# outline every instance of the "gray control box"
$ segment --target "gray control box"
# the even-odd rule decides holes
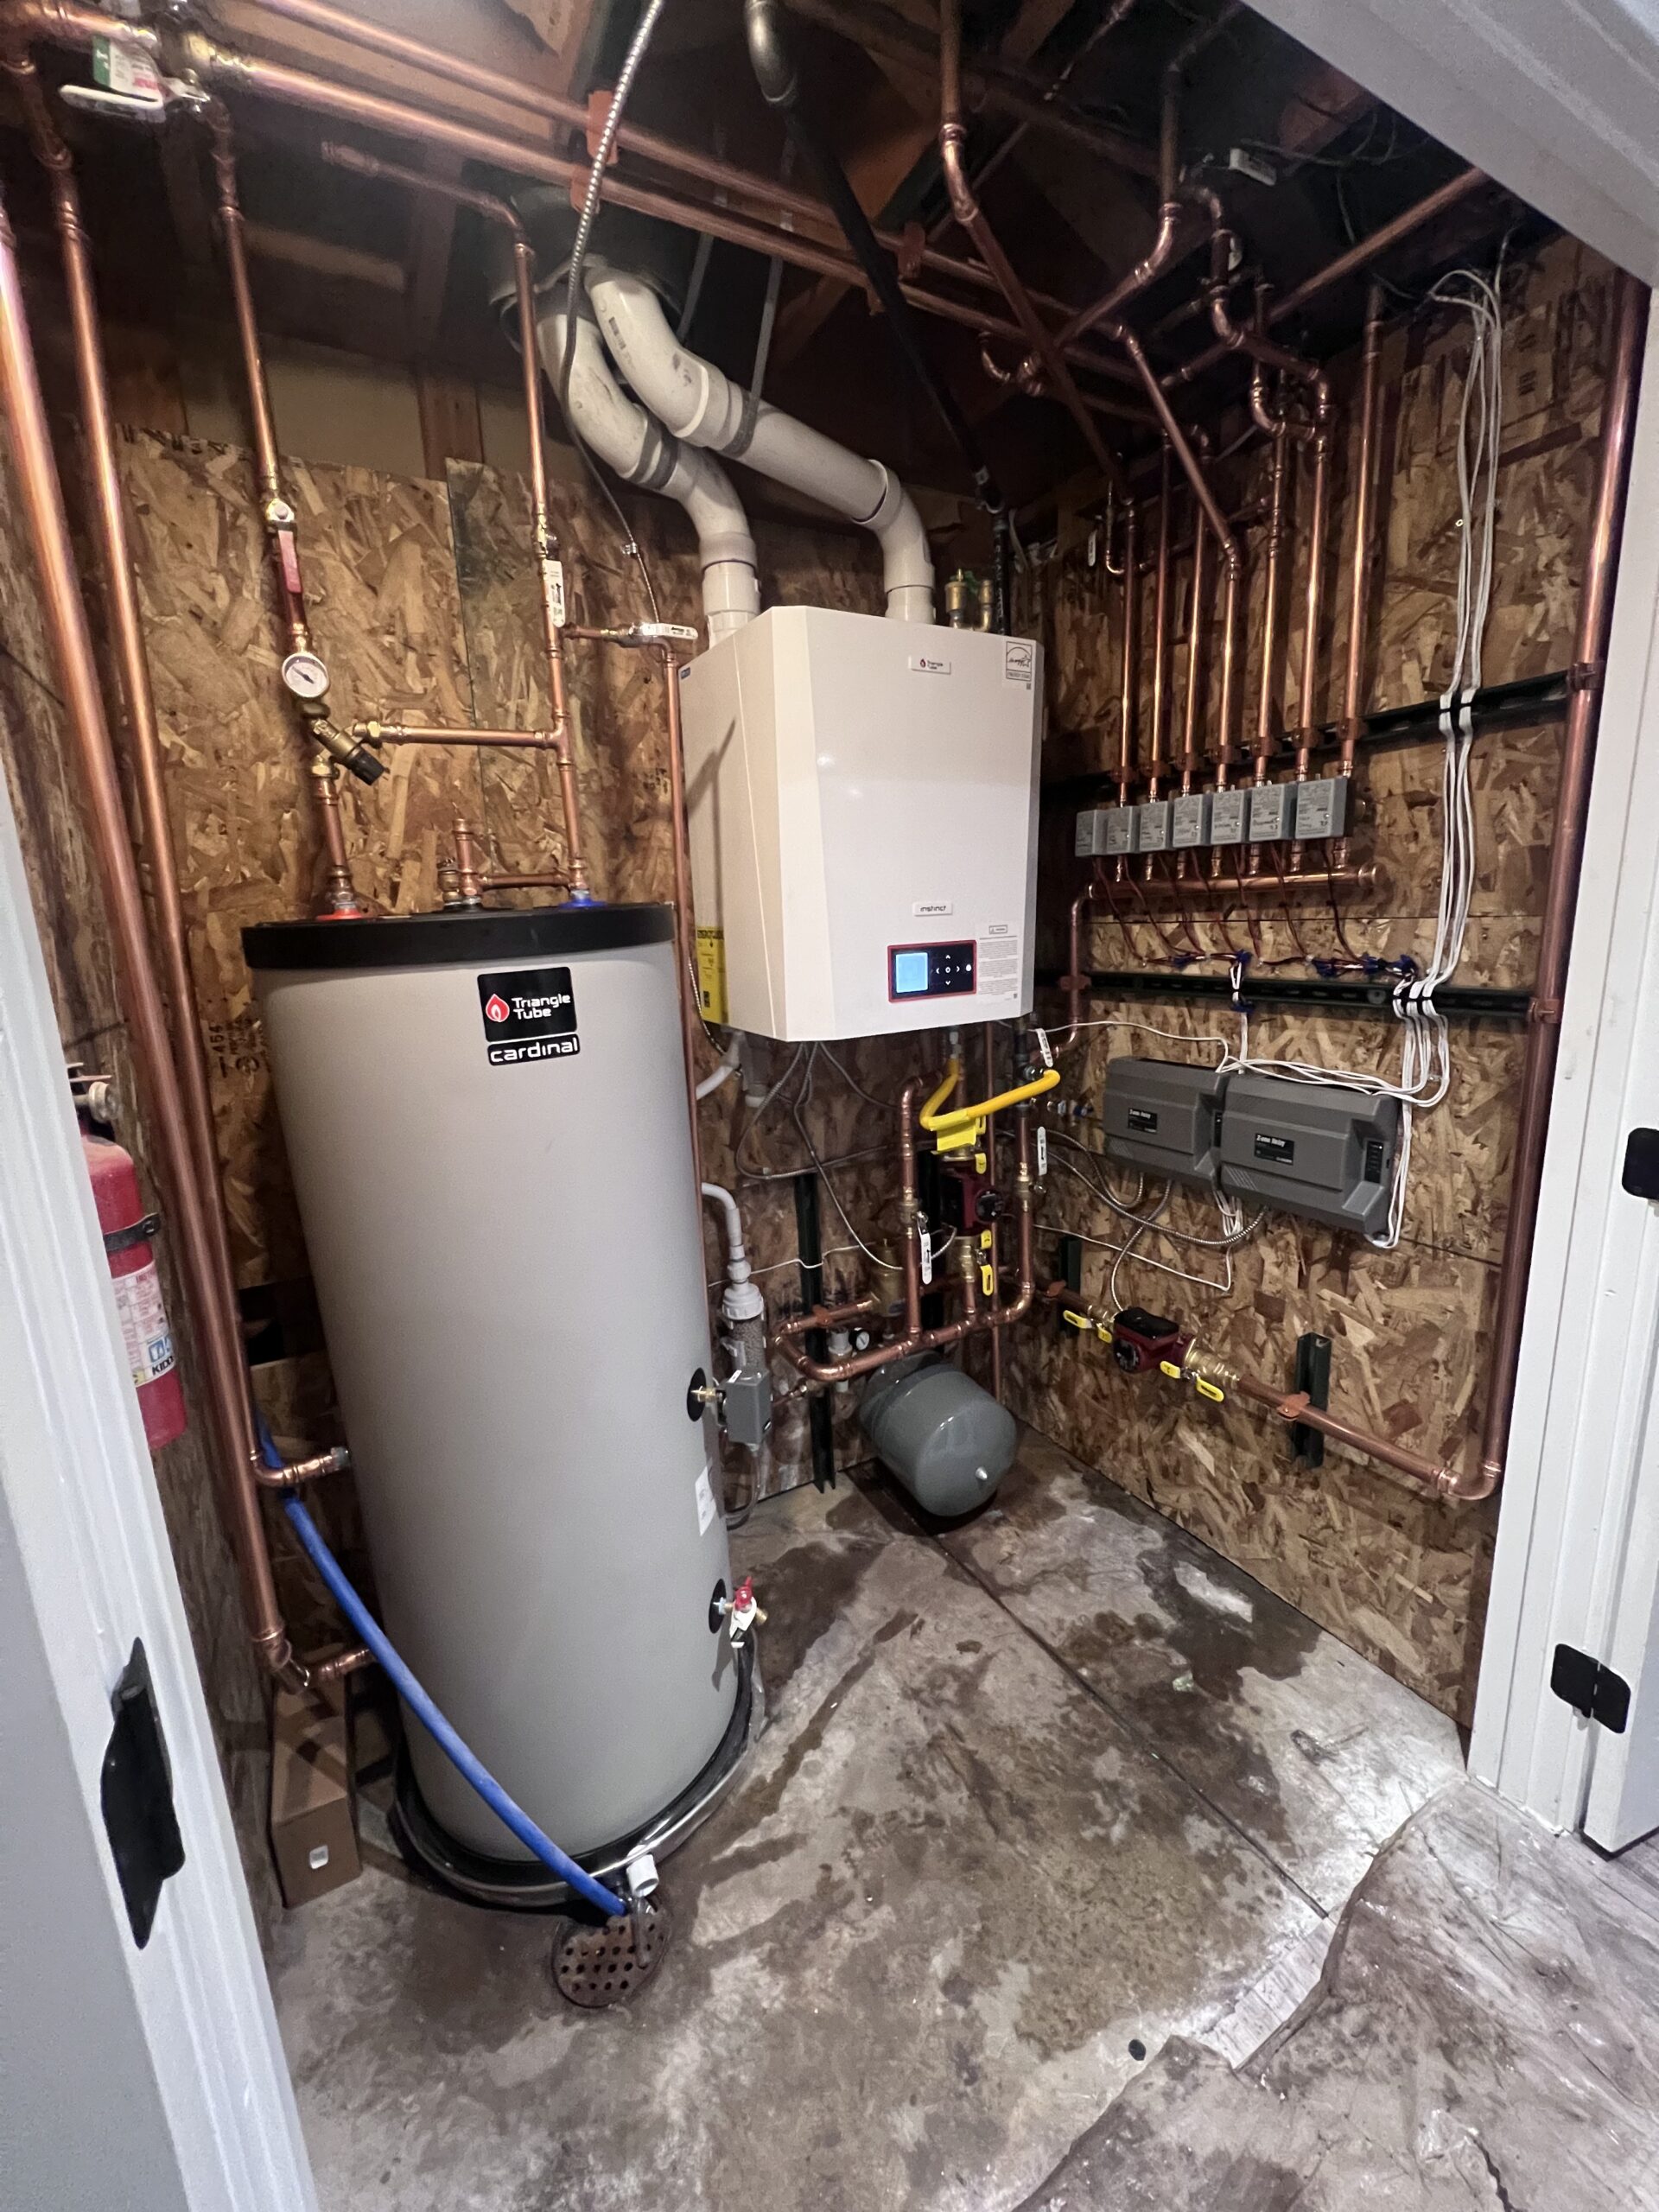
[[[1315,1085],[1270,1075],[1236,1071],[1227,1084],[1220,1134],[1221,1186],[1228,1193],[1352,1232],[1374,1236],[1386,1229],[1400,1130],[1401,1103],[1350,1086]]]
[[[1290,836],[1293,810],[1292,802],[1297,786],[1286,783],[1270,783],[1251,788],[1249,793],[1248,830],[1249,841],[1254,843],[1281,840]]]
[[[1080,811],[1076,817],[1074,853],[1077,857],[1094,857],[1104,852],[1104,819],[1107,809],[1091,809]]]
[[[1296,794],[1294,835],[1300,840],[1313,840],[1343,836],[1346,832],[1351,779],[1345,776],[1315,779],[1294,787]]]
[[[1115,806],[1104,810],[1103,836],[1104,841],[1100,849],[1103,853],[1113,855],[1131,855],[1136,850],[1135,836],[1137,810],[1132,806]]]
[[[1169,845],[1171,803],[1166,799],[1144,802],[1136,808],[1136,851],[1147,853],[1166,850]]]
[[[1179,1181],[1214,1188],[1218,1166],[1217,1145],[1225,1079],[1213,1067],[1120,1056],[1109,1061],[1105,1079],[1103,1113],[1107,1156],[1114,1161]]]
[[[1172,812],[1171,844],[1173,849],[1185,849],[1205,846],[1211,842],[1211,795],[1206,792],[1195,792],[1175,798],[1171,803]]]
[[[1249,794],[1245,789],[1232,789],[1214,793],[1211,797],[1210,842],[1217,847],[1242,843],[1245,840]]]

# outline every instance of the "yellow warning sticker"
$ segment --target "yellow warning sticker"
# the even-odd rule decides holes
[[[696,931],[697,975],[702,1013],[705,1021],[722,1025],[728,1020],[723,928],[698,925]]]

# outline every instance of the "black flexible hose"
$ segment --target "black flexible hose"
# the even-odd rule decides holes
[[[904,296],[894,263],[877,237],[836,154],[802,101],[795,60],[783,25],[781,0],[745,0],[746,35],[752,67],[764,99],[783,116],[786,130],[813,175],[883,310],[891,337],[915,383],[934,406],[969,470],[979,504],[994,517],[1002,511],[1005,502],[973,429],[925,353],[914,315]]]

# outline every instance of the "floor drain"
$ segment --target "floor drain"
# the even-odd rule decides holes
[[[569,2002],[587,2009],[601,2009],[627,2001],[654,1977],[668,1947],[671,1925],[666,1906],[658,1901],[642,1915],[613,1917],[596,1926],[570,1922],[555,1944],[551,1968],[556,1987]]]

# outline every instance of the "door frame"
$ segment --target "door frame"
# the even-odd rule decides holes
[[[61,1728],[38,1729],[29,1755],[69,1761],[68,1792],[103,1885],[84,1904],[111,1923],[130,2002],[86,2020],[86,2038],[124,2034],[123,2058],[147,2063],[182,2202],[201,2212],[315,2212],[315,2195],[160,1503],[120,1334],[10,797],[0,776],[0,1501],[12,1526],[32,1618],[14,1624],[42,1651]],[[135,1946],[100,1814],[99,1775],[112,1724],[111,1697],[137,1637],[143,1637],[170,1762],[186,1863],[165,1885],[148,1946]],[[28,1988],[9,1986],[5,2002],[27,2021]],[[111,2174],[108,2202],[125,2201],[122,2174]],[[55,2126],[71,2132],[74,2115],[59,2111]]]
[[[1633,1103],[1643,1022],[1655,1020],[1649,992],[1659,969],[1659,312],[1650,309],[1573,938],[1469,1762],[1473,1775],[1560,1831],[1582,1826],[1599,1731],[1550,1692],[1550,1668],[1559,1643],[1605,1661],[1611,1646],[1659,1352],[1659,1287],[1654,1209],[1623,1191],[1620,1179],[1628,1128],[1659,1119],[1659,1102]]]

